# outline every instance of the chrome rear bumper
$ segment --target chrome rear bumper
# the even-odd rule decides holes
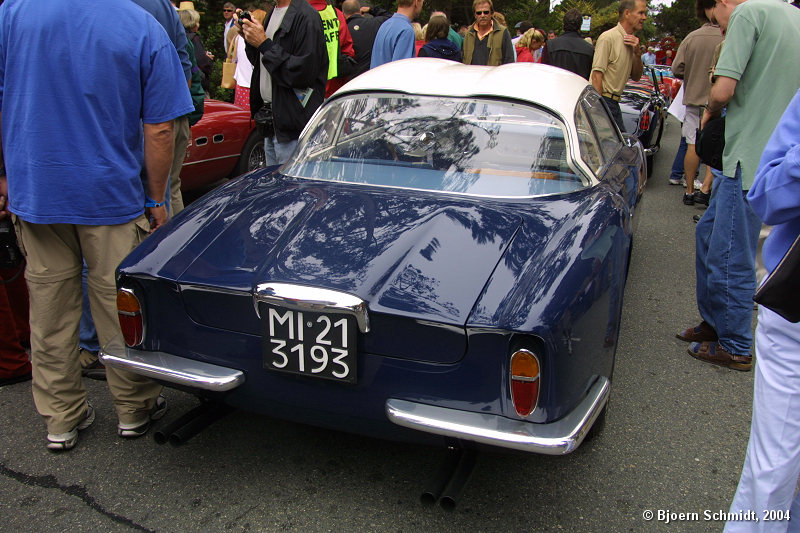
[[[215,392],[223,392],[236,388],[245,382],[245,376],[242,371],[219,366],[190,359],[162,352],[134,350],[126,346],[121,336],[117,336],[100,350],[100,359],[104,365],[132,372],[137,374],[172,383]]]
[[[646,156],[650,156],[656,154],[659,150],[660,146],[656,145],[644,149],[644,152]]]
[[[440,407],[397,399],[389,399],[386,403],[386,413],[389,420],[401,426],[421,431],[504,448],[551,455],[562,455],[574,451],[581,443],[606,404],[610,393],[610,381],[604,377],[599,377],[582,401],[567,415],[554,422],[542,424],[510,419],[499,415],[472,412]]]
[[[564,455],[577,449],[607,403],[610,391],[610,381],[604,377],[598,377],[583,400],[569,413],[557,421],[543,424],[511,419],[498,415],[458,410],[391,398],[386,401],[385,410],[388,419],[397,425],[424,432],[505,448],[550,455]],[[162,352],[129,349],[119,335],[101,349],[100,360],[106,365],[171,383],[214,392],[229,391],[243,384],[246,378],[242,371],[202,362]]]

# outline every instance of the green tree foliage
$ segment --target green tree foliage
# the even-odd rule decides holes
[[[699,27],[702,23],[696,18],[695,11],[695,0],[675,0],[670,7],[664,7],[655,17],[655,22],[659,30],[658,37],[673,36],[679,43],[690,32]]]

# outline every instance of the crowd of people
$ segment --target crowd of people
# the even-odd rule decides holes
[[[47,427],[46,448],[56,451],[70,450],[95,417],[81,377],[97,370],[107,381],[118,417],[117,433],[123,438],[141,437],[168,409],[160,385],[146,378],[99,365],[96,349],[118,334],[114,269],[129,251],[183,208],[179,174],[192,126],[201,116],[214,57],[204,48],[193,3],[162,0],[111,0],[118,24],[110,25],[91,0],[40,0],[46,7],[31,19],[26,0],[0,1],[0,239],[15,234],[23,261],[0,263],[0,386],[31,380],[34,402]],[[752,331],[756,252],[762,222],[775,226],[762,251],[766,270],[773,270],[800,232],[800,71],[790,50],[800,49],[800,9],[776,0],[696,0],[696,14],[702,25],[683,40],[671,64],[674,75],[683,79],[681,148],[675,162],[687,180],[683,203],[708,205],[696,227],[696,296],[700,322],[677,333],[695,359],[740,371],[753,369],[753,348],[757,358],[752,427],[745,464],[731,510],[789,510],[800,518],[800,500],[794,494],[800,467],[800,326],[761,306],[755,338]],[[273,9],[244,12],[228,1],[223,8],[225,49],[236,62],[235,104],[249,109],[264,138],[268,165],[286,162],[304,126],[323,101],[349,79],[389,62],[415,57],[441,58],[471,65],[495,66],[515,62],[546,63],[579,74],[599,92],[621,131],[625,131],[619,104],[626,82],[638,79],[656,55],[636,37],[648,15],[645,0],[620,0],[618,24],[601,35],[594,46],[581,35],[582,14],[574,8],[565,12],[561,36],[519,22],[514,39],[491,0],[473,0],[474,23],[456,32],[445,12],[433,12],[425,26],[413,27],[423,8],[423,0],[398,0],[396,13],[346,0],[339,9],[322,0],[277,0]],[[708,169],[698,190],[694,191],[700,160],[695,151],[699,130],[724,113],[726,121],[721,169]],[[79,69],[61,59],[75,50],[89,50]],[[725,531],[749,531],[753,524],[730,521]]]

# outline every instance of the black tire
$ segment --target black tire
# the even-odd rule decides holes
[[[237,176],[258,168],[266,167],[266,161],[264,147],[264,137],[254,130],[250,135],[245,143],[238,163],[235,172],[236,177]]]

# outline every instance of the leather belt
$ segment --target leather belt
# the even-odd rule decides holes
[[[614,94],[608,93],[603,93],[602,96],[613,100],[618,102],[621,101],[621,95]]]

